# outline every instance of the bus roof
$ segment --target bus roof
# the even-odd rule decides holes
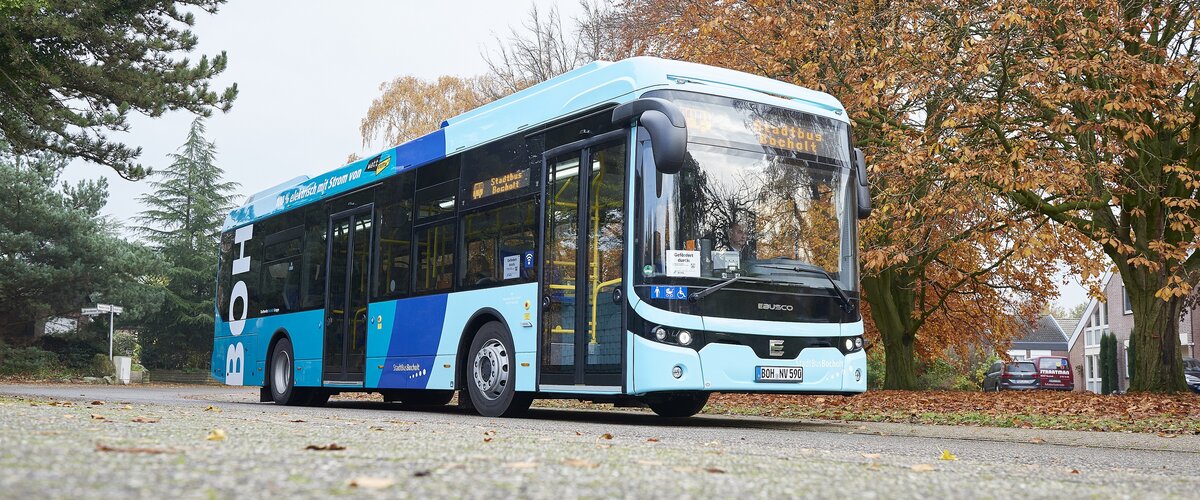
[[[785,101],[787,105],[842,121],[848,121],[842,105],[831,95],[756,75],[699,64],[648,57],[636,57],[616,62],[597,61],[444,121],[440,129],[377,154],[314,177],[301,176],[250,196],[243,206],[233,210],[226,218],[223,229],[228,230],[271,215],[350,191],[384,177],[429,163],[464,150],[604,104],[619,104],[637,98],[643,91],[667,87],[741,96],[757,94],[756,100]]]

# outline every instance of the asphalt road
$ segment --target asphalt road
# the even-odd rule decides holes
[[[327,408],[282,407],[256,402],[256,391],[218,387],[132,387],[39,385],[0,387],[0,498],[263,498],[279,496],[320,497],[340,495],[398,497],[619,497],[750,498],[813,497],[959,498],[1200,497],[1200,436],[1161,437],[1150,435],[823,422],[724,417],[662,419],[646,412],[536,409],[520,420],[483,418],[450,408],[415,410],[381,402],[335,401]],[[344,449],[311,450],[333,444]],[[944,449],[957,460],[941,460]]]

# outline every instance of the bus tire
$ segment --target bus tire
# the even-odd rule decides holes
[[[474,336],[468,352],[465,384],[473,407],[481,415],[490,417],[515,416],[527,410],[532,401],[532,395],[528,393],[517,393],[516,388],[516,370],[515,349],[510,335],[501,323],[494,321],[482,325]]]
[[[709,398],[709,393],[670,393],[666,394],[646,396],[646,404],[659,416],[676,418],[693,416],[701,411],[707,403]]]
[[[292,344],[287,337],[280,339],[275,345],[272,351],[270,364],[269,383],[272,400],[277,404],[295,406],[307,404],[311,398],[311,394],[303,388],[297,388],[294,384],[294,357]]]

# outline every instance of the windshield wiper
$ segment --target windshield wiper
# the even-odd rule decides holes
[[[699,292],[689,295],[688,299],[692,302],[696,302],[717,291],[744,278],[742,275],[738,274],[732,278],[720,283],[704,289]]]
[[[787,270],[795,272],[807,272],[811,274],[816,274],[825,277],[831,284],[845,312],[849,313],[853,311],[853,306],[848,296],[835,279],[829,273],[819,266],[802,264],[788,266],[782,265],[758,264],[754,267],[760,267],[781,270]]]

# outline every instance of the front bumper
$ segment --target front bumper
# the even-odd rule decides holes
[[[659,343],[631,334],[633,363],[631,392],[635,394],[664,391],[701,391],[787,393],[863,393],[867,388],[866,353],[861,350],[844,355],[836,348],[828,347],[803,349],[795,359],[776,359],[760,358],[749,346],[712,343],[699,350]],[[804,381],[798,383],[754,382],[755,366],[804,367]],[[677,379],[672,373],[677,365],[683,374]]]

